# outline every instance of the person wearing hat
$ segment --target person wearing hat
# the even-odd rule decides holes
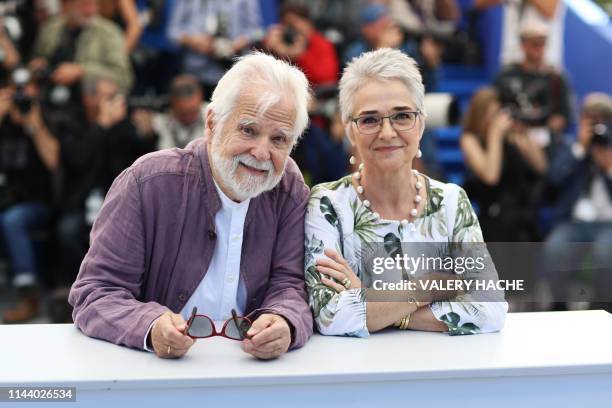
[[[509,108],[515,120],[524,124],[530,136],[542,147],[546,148],[550,156],[560,141],[560,137],[568,125],[570,118],[570,91],[569,86],[563,74],[546,64],[544,60],[544,52],[548,37],[549,30],[547,25],[535,19],[523,21],[520,31],[520,39],[524,57],[522,61],[506,66],[498,75],[494,82],[503,107]]]
[[[502,66],[522,60],[522,51],[521,42],[517,34],[525,22],[536,20],[548,27],[548,37],[544,52],[544,60],[550,65],[560,69],[563,65],[563,48],[564,24],[566,8],[564,1],[558,0],[473,0],[473,6],[474,10],[482,10],[491,7],[502,7],[502,29],[500,47],[500,59]]]
[[[375,3],[367,6],[362,10],[360,18],[361,24],[361,37],[349,45],[344,53],[343,64],[345,65],[362,53],[383,48],[389,48],[398,49],[415,59],[421,69],[426,91],[432,90],[437,83],[438,67],[441,62],[441,48],[431,37],[423,37],[420,44],[407,36],[391,18],[387,9],[384,5]]]

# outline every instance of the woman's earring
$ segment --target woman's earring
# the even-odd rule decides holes
[[[416,158],[421,158],[422,156],[422,151],[419,149],[418,149],[416,154]]]
[[[349,160],[350,164],[353,165],[356,163],[356,158],[353,156],[351,156]]]

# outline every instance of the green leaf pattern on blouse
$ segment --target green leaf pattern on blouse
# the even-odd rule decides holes
[[[316,269],[316,259],[324,257],[323,248],[333,248],[343,256],[362,281],[366,278],[361,267],[361,258],[364,247],[369,243],[382,243],[388,255],[402,254],[401,242],[483,242],[482,234],[475,214],[464,190],[453,184],[445,184],[426,177],[427,200],[424,213],[414,222],[415,230],[403,227],[399,221],[376,219],[370,210],[364,206],[352,185],[350,175],[339,180],[315,186],[312,190],[306,216],[305,259],[306,284],[309,294],[309,302],[314,314],[316,326],[322,334],[364,337],[369,335],[366,324],[366,310],[365,289],[352,289],[338,293],[321,283],[321,275]],[[436,318],[446,324],[451,335],[474,334],[499,330],[504,323],[507,306],[506,302],[475,302],[468,293],[450,301],[434,302],[428,306]]]

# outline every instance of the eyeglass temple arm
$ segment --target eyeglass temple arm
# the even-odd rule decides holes
[[[192,323],[193,323],[193,318],[196,316],[197,312],[197,306],[194,306],[192,310],[192,312],[187,324],[185,328],[184,334],[186,334],[188,333]]]

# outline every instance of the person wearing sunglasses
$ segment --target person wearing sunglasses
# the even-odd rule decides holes
[[[296,165],[288,156],[307,124],[309,96],[307,79],[301,71],[285,62],[261,53],[253,53],[241,58],[219,81],[205,115],[205,134],[182,149],[162,150],[139,159],[116,179],[106,198],[92,231],[90,249],[84,259],[69,297],[76,326],[88,335],[126,346],[153,351],[161,358],[175,358],[184,355],[196,341],[218,335],[241,342],[242,350],[260,359],[277,358],[291,348],[302,347],[312,333],[312,315],[308,307],[303,274],[303,248],[304,217],[309,192]]]
[[[502,329],[508,305],[499,293],[477,293],[480,301],[474,301],[475,293],[457,290],[448,290],[436,292],[418,291],[419,286],[410,286],[372,302],[368,296],[377,286],[372,284],[378,273],[368,262],[369,250],[383,251],[385,261],[391,261],[403,253],[408,256],[419,254],[403,249],[414,243],[440,243],[439,248],[445,248],[448,243],[481,243],[483,239],[477,218],[463,189],[453,184],[446,184],[428,177],[413,169],[413,159],[420,156],[419,145],[424,129],[424,87],[416,62],[400,51],[386,48],[361,54],[351,61],[345,69],[340,84],[340,108],[346,135],[362,162],[355,173],[337,181],[313,186],[306,216],[306,237],[305,272],[310,304],[318,331],[325,335],[345,335],[363,337],[391,326],[406,329],[448,332],[452,334],[468,334],[495,331]],[[462,272],[458,268],[441,277],[450,278]],[[486,270],[495,274],[486,278],[496,278],[494,266]],[[466,279],[475,278],[465,271]]]

